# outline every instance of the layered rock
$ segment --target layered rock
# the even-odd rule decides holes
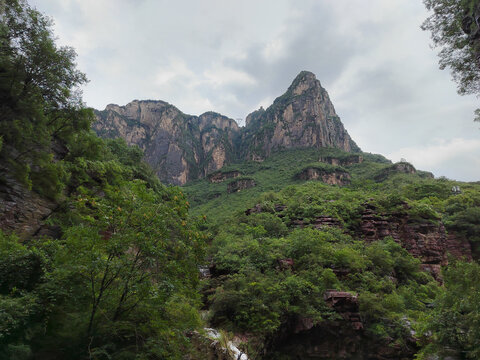
[[[349,173],[343,170],[338,169],[332,171],[328,171],[324,169],[313,167],[308,167],[301,171],[297,176],[300,180],[319,180],[327,184],[332,185],[344,186],[350,184],[351,177]]]
[[[364,325],[360,315],[358,295],[332,289],[325,292],[324,299],[326,303],[338,316],[336,320],[326,320],[316,324],[309,318],[301,318],[293,319],[274,340],[267,349],[265,359],[274,359],[280,354],[294,354],[299,359],[376,359],[380,360],[391,359],[411,359],[417,349],[414,337],[409,338],[407,343],[402,346],[395,344],[391,341],[378,339],[364,330]]]
[[[191,180],[202,178],[232,162],[245,160],[262,161],[276,150],[296,148],[316,148],[333,147],[349,152],[359,151],[358,146],[351,139],[337,115],[326,91],[312,73],[303,71],[297,76],[285,94],[277,98],[271,106],[266,109],[261,108],[247,116],[245,128],[239,128],[235,121],[219,114],[210,112],[197,116],[186,115],[172,105],[162,101],[133,101],[125,106],[109,105],[102,111],[96,111],[96,121],[92,127],[100,136],[109,138],[122,137],[131,145],[137,145],[145,152],[145,159],[152,167],[163,182],[182,185]]]
[[[265,110],[261,108],[247,117],[247,124],[242,134],[243,154],[247,159],[259,159],[268,157],[272,152],[282,149],[299,148],[323,148],[328,147],[341,149],[347,152],[359,151],[358,147],[348,134],[335,111],[327,92],[311,72],[303,71],[295,79],[285,94],[277,98],[271,106]]]
[[[22,239],[26,239],[38,233],[42,228],[43,222],[54,210],[58,205],[54,202],[44,198],[34,192],[26,188],[10,175],[7,168],[0,168],[0,179],[3,179],[0,183],[0,229],[8,233],[15,232]]]
[[[239,171],[233,170],[234,171],[220,172],[216,172],[208,175],[208,181],[211,183],[217,183],[224,182],[225,180],[238,177],[242,175]]]
[[[390,176],[394,174],[416,174],[417,172],[414,166],[407,162],[398,162],[384,169],[383,169],[374,177],[375,181],[380,182],[385,180]],[[425,173],[424,176],[427,177],[434,177],[432,176],[428,175],[432,173]]]
[[[379,212],[373,204],[365,203],[356,234],[367,242],[371,242],[381,240],[387,237],[391,237],[411,254],[420,260],[422,268],[432,274],[437,280],[441,281],[441,266],[447,265],[449,255],[459,259],[472,260],[472,249],[468,240],[452,232],[448,234],[443,223],[436,221],[413,219],[405,212],[384,214]],[[326,227],[342,228],[342,223],[334,217],[327,215],[318,215],[311,219],[294,218],[290,220],[289,226],[302,228],[306,226],[310,226],[320,230]],[[260,204],[244,212],[248,215],[263,212]],[[280,217],[284,216],[282,212],[287,208],[282,205],[275,205],[275,214]],[[341,274],[342,269],[336,269]]]
[[[124,106],[108,105],[105,110],[96,112],[97,120],[92,127],[101,137],[114,138],[119,137],[124,138],[129,145],[137,145],[143,150],[145,159],[152,167],[163,182],[181,185],[191,180],[204,177],[209,173],[222,168],[225,164],[233,161],[235,157],[235,152],[233,148],[234,140],[238,136],[239,128],[235,121],[219,114],[210,112],[197,116],[186,115],[170,104],[160,101],[140,101],[136,100]]]
[[[243,179],[234,180],[227,185],[227,192],[230,193],[241,191],[250,188],[255,187],[256,185],[255,181],[252,179],[247,178],[243,178]]]
[[[363,158],[361,155],[353,154],[348,156],[340,158],[338,157],[328,156],[324,156],[319,159],[319,162],[326,163],[335,166],[347,166],[355,164],[358,164],[363,162]]]
[[[362,215],[361,228],[361,235],[368,242],[379,240],[389,236],[399,243],[410,253],[421,260],[423,269],[432,273],[433,276],[440,280],[440,274],[441,266],[447,264],[447,258],[449,253],[458,258],[465,258],[471,260],[471,251],[469,242],[452,234],[447,235],[444,224],[440,222],[423,221],[413,220],[405,213],[391,214],[379,214],[374,206],[370,204],[365,204],[365,209]]]

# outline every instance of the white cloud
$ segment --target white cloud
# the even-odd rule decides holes
[[[453,159],[449,154],[472,146],[480,136],[479,126],[472,121],[474,109],[478,107],[478,98],[458,96],[448,71],[438,71],[436,52],[429,48],[429,34],[420,30],[420,23],[428,16],[421,1],[389,0],[305,0],[300,2],[292,0],[202,0],[161,1],[155,0],[28,0],[55,19],[55,30],[61,44],[74,46],[79,54],[78,64],[91,81],[84,89],[84,99],[88,105],[102,109],[109,103],[124,104],[134,99],[157,99],[170,102],[186,113],[198,114],[211,109],[234,118],[243,118],[261,105],[265,107],[285,91],[295,76],[302,70],[312,70],[329,93],[337,111],[350,134],[363,150],[385,154],[394,154],[411,149],[425,153],[416,167],[429,166],[436,160],[437,172],[458,172],[449,176],[461,179],[471,179],[475,177],[471,164],[475,162],[466,150]],[[433,138],[444,139],[445,144],[433,143]]]
[[[256,80],[252,76],[245,72],[226,67],[220,64],[216,64],[209,69],[204,71],[203,75],[206,81],[215,87],[231,84],[251,86],[256,84]]]
[[[452,178],[462,178],[472,181],[480,181],[480,139],[474,139],[454,138],[452,139],[436,139],[427,144],[401,148],[389,154],[388,157],[395,161],[399,161],[403,157],[417,168],[432,171],[438,176],[442,175]],[[459,164],[469,164],[462,169],[459,169]]]

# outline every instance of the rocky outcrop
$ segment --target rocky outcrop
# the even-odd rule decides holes
[[[343,170],[338,170],[328,171],[324,169],[313,167],[308,167],[301,171],[296,177],[302,180],[319,180],[327,184],[332,185],[344,186],[350,184],[351,177],[349,173]]]
[[[184,114],[172,105],[162,101],[140,101],[136,100],[124,106],[108,105],[105,110],[96,112],[97,121],[93,124],[93,129],[102,137],[110,138],[123,137],[129,145],[138,145],[144,152],[144,158],[152,167],[163,182],[181,185],[188,181],[203,177],[233,161],[236,155],[233,146],[239,131],[238,126],[234,120],[213,112],[208,112],[197,117]]]
[[[1,168],[0,173],[0,229],[8,233],[14,232],[22,239],[26,239],[38,233],[42,228],[43,222],[54,210],[58,205],[54,202],[40,196],[22,185],[14,178],[10,176],[6,168]]]
[[[145,159],[152,167],[163,182],[181,185],[191,180],[202,178],[226,165],[238,160],[262,161],[274,151],[295,148],[318,148],[333,147],[349,152],[359,151],[358,147],[351,139],[337,115],[326,91],[312,73],[304,71],[297,76],[285,94],[277,98],[271,106],[266,109],[261,108],[247,116],[245,128],[239,128],[235,121],[219,114],[210,112],[197,116],[186,115],[172,105],[162,101],[134,101],[124,106],[110,104],[102,111],[96,111],[96,121],[92,126],[99,136],[109,138],[123,137],[129,145],[137,145],[144,151]]]
[[[348,156],[339,158],[341,157],[326,156],[320,157],[319,162],[326,163],[335,166],[347,166],[355,164],[358,164],[363,162],[363,158],[361,155],[353,154]]]
[[[265,110],[261,108],[247,117],[247,124],[242,134],[243,156],[248,159],[266,158],[273,152],[280,149],[301,148],[323,148],[328,147],[337,148],[348,152],[359,151],[358,147],[349,136],[334,109],[327,92],[311,72],[303,71],[295,79],[285,94],[277,98],[271,106]]]
[[[338,315],[336,320],[326,320],[316,324],[310,318],[297,318],[290,322],[268,347],[266,353],[265,359],[273,359],[282,354],[295,354],[295,358],[302,359],[351,359],[355,360],[372,359],[384,360],[389,359],[412,359],[416,349],[415,338],[410,338],[409,342],[400,346],[373,336],[364,330],[364,325],[360,315],[358,295],[332,289],[325,292],[324,297],[325,303]]]
[[[434,277],[440,280],[440,274],[441,266],[447,264],[447,258],[449,253],[458,258],[465,258],[471,260],[472,257],[469,242],[452,234],[447,235],[445,228],[442,222],[420,221],[411,219],[406,213],[388,214],[379,214],[374,206],[370,204],[365,204],[365,209],[362,215],[360,231],[363,238],[368,242],[379,240],[389,236],[399,243],[410,253],[421,260],[423,269],[432,273]]]
[[[242,175],[239,171],[235,171],[217,172],[213,173],[207,176],[209,182],[212,183],[217,183],[224,182],[225,180],[238,177]]]
[[[413,219],[409,216],[408,211],[388,214],[380,213],[374,205],[365,202],[363,212],[361,216],[357,230],[350,229],[366,242],[371,242],[381,240],[387,237],[391,237],[411,254],[420,260],[422,268],[432,274],[437,280],[441,281],[441,266],[448,264],[448,255],[458,259],[472,260],[472,249],[468,240],[452,232],[448,234],[442,222],[436,221]],[[333,227],[342,228],[342,222],[334,217],[326,215],[318,215],[310,219],[294,218],[290,220],[289,226],[302,228],[306,226],[310,226],[320,230],[326,227]],[[260,204],[244,212],[248,215],[263,212],[262,208]],[[285,205],[275,205],[275,214],[280,217],[284,217],[283,213],[286,209]],[[341,274],[343,269],[333,269]],[[408,206],[405,202],[404,206],[406,211]]]
[[[405,174],[416,174],[417,172],[414,166],[407,162],[398,162],[388,167],[383,169],[376,175],[375,174],[374,180],[377,182],[381,182],[385,180],[390,176],[394,174],[402,173]],[[424,175],[424,177],[429,177],[428,175]]]
[[[255,187],[256,185],[255,181],[252,179],[247,178],[245,179],[246,178],[242,179],[235,180],[231,182],[227,185],[227,192],[230,193],[241,191],[250,188]]]

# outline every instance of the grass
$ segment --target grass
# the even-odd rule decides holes
[[[301,184],[305,182],[295,176],[306,167],[316,163],[320,167],[325,166],[317,161],[322,157],[330,156],[341,158],[352,155],[336,149],[326,148],[324,149],[298,149],[281,151],[274,154],[263,162],[255,162],[251,161],[227,166],[221,169],[222,173],[233,171],[239,171],[242,175],[241,177],[218,183],[211,183],[206,179],[197,180],[186,184],[183,188],[189,199],[192,216],[206,215],[220,221],[227,218],[237,211],[243,211],[255,205],[258,197],[265,192],[277,192],[289,185]],[[376,172],[390,165],[384,158],[376,155],[362,154],[366,160],[361,164],[356,164],[345,167],[352,175],[358,179],[372,178]],[[255,187],[230,194],[227,193],[227,183],[242,178],[253,179],[257,183]]]

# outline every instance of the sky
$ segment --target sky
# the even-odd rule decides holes
[[[109,103],[124,105],[135,99],[150,99],[167,101],[185,113],[197,115],[207,111],[216,111],[237,120],[242,125],[246,116],[261,106],[268,107],[276,97],[283,94],[297,74],[304,69],[313,72],[328,92],[337,112],[349,133],[363,151],[381,154],[394,161],[404,158],[419,169],[460,181],[480,181],[480,123],[473,122],[473,111],[480,106],[476,96],[459,96],[449,71],[438,69],[438,49],[432,49],[429,33],[419,28],[428,15],[421,0],[201,0],[29,0],[30,4],[53,19],[57,44],[71,46],[76,50],[79,69],[87,74],[90,82],[83,87],[83,98],[87,105],[102,110]]]

